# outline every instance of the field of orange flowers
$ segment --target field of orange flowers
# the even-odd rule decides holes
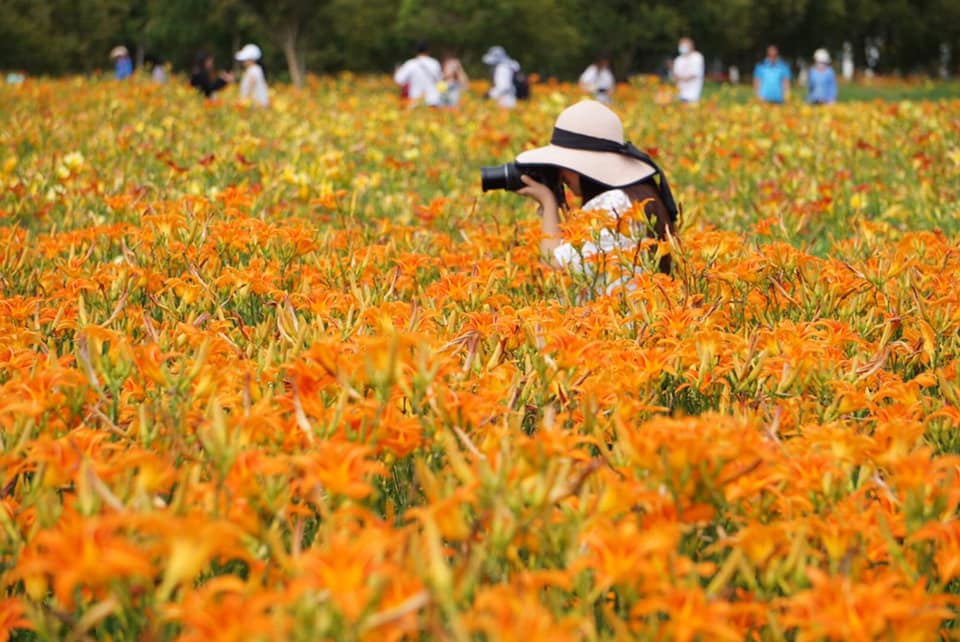
[[[533,101],[508,114],[475,97],[456,111],[408,111],[381,79],[317,79],[302,94],[280,87],[270,111],[251,111],[231,99],[206,105],[185,88],[67,79],[0,88],[0,640],[715,640],[927,640],[952,637],[960,606],[960,224],[960,102],[847,103],[819,110],[797,104],[778,109],[713,101],[691,109],[654,104],[652,86],[626,89],[616,105],[634,142],[662,162],[685,209],[679,241],[659,248],[674,254],[674,278],[642,271],[628,291],[596,296],[585,278],[549,269],[537,254],[538,222],[530,202],[508,193],[479,194],[478,166],[502,162],[548,138],[555,115],[579,96],[571,87],[538,87]]]

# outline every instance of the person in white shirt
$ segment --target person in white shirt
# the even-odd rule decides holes
[[[152,82],[158,84],[166,84],[168,77],[166,66],[159,57],[152,54],[147,54],[144,58],[144,69],[149,72]]]
[[[151,81],[157,84],[165,84],[168,79],[168,75],[165,64],[159,63],[151,69]]]
[[[672,71],[673,77],[678,89],[678,101],[693,103],[700,101],[704,80],[705,67],[703,55],[696,50],[693,40],[688,37],[680,38],[678,47],[679,55],[674,61]]]
[[[615,79],[610,67],[609,56],[604,54],[598,57],[597,61],[589,66],[580,76],[579,85],[585,92],[589,92],[596,100],[605,104],[611,104],[615,85]]]
[[[244,70],[240,83],[240,98],[249,101],[261,107],[267,107],[269,103],[268,88],[262,69],[258,62],[262,56],[260,48],[254,44],[246,44],[235,56],[236,60],[242,63]]]
[[[442,70],[439,62],[429,54],[428,48],[425,43],[419,43],[417,47],[417,54],[395,70],[394,81],[399,85],[407,87],[407,97],[415,104],[422,102],[429,106],[435,107],[441,105],[441,93],[438,86],[442,79]]]
[[[520,71],[520,64],[512,59],[501,46],[492,46],[481,59],[484,63],[493,69],[493,85],[489,92],[489,97],[497,101],[500,106],[509,109],[516,106],[517,99],[514,81],[515,74]]]

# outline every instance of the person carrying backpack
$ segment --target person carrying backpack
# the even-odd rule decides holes
[[[500,46],[492,46],[481,59],[485,64],[492,68],[493,76],[493,85],[489,93],[489,97],[497,101],[500,106],[509,109],[515,107],[518,98],[527,98],[528,90],[524,91],[526,82],[518,62],[509,57],[504,48]]]

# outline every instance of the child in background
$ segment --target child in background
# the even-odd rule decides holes
[[[830,64],[831,60],[829,52],[822,48],[816,50],[814,54],[815,65],[809,72],[807,102],[814,104],[829,104],[837,101],[837,81],[835,73]]]

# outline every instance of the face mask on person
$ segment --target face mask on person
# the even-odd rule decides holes
[[[690,45],[685,43],[681,43],[683,44],[679,44],[678,48],[679,54],[684,55],[690,53],[691,49]]]

